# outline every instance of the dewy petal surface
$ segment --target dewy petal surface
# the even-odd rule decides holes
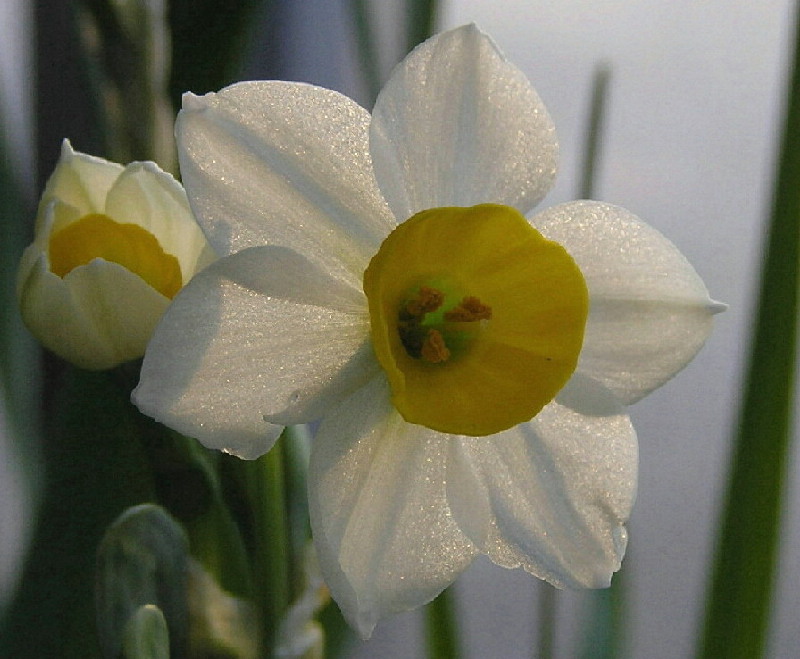
[[[530,422],[481,441],[473,438],[462,438],[462,446],[485,488],[492,516],[484,550],[494,562],[509,568],[519,566],[559,587],[594,588],[608,586],[613,572],[618,569],[625,550],[627,536],[624,526],[635,499],[638,459],[636,435],[628,417],[610,393],[594,392],[595,409],[592,415],[578,413],[556,402],[550,403]]]
[[[525,214],[541,200],[550,188],[555,176],[558,151],[554,125],[538,95],[522,72],[502,56],[490,38],[471,24],[439,35],[419,46],[397,67],[376,101],[370,132],[370,148],[379,185],[399,221],[424,209],[446,206],[470,206],[482,203],[497,203],[513,206]]]
[[[578,201],[555,206],[535,216],[531,221],[545,236],[563,245],[579,265],[589,288],[590,306],[583,347],[577,371],[602,383],[611,390],[627,405],[635,402],[671,378],[688,363],[702,346],[711,331],[712,315],[725,307],[712,301],[704,284],[694,269],[673,244],[657,231],[623,208],[598,202]]]
[[[453,518],[448,501],[448,481],[475,483],[473,475],[466,473],[466,482],[455,472],[459,464],[448,464],[447,455],[452,449],[452,438],[405,422],[389,403],[388,383],[381,375],[365,386],[324,419],[314,442],[309,473],[309,500],[313,534],[323,575],[347,620],[366,639],[381,616],[417,607],[431,600],[466,568],[478,551]]]
[[[252,246],[272,244],[291,248],[327,272],[360,285],[361,272],[395,223],[375,183],[368,148],[369,113],[345,96],[329,90],[298,83],[276,82],[243,82],[202,97],[186,95],[176,124],[181,170],[190,203],[211,244],[221,256]]]
[[[311,421],[376,373],[378,367],[367,343],[368,321],[363,294],[328,277],[308,261],[283,247],[251,248],[217,261],[199,274],[177,295],[165,314],[148,347],[142,369],[142,378],[132,397],[141,411],[213,448],[221,448],[246,458],[254,458],[268,450],[283,425]],[[279,426],[266,422],[266,415],[272,415]]]

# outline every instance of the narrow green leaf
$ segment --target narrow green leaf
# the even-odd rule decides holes
[[[40,355],[32,339],[22,323],[16,299],[15,286],[17,268],[22,251],[31,238],[31,226],[30,219],[35,211],[33,205],[25,202],[19,183],[13,176],[15,164],[4,140],[0,137],[0,209],[2,216],[0,223],[0,308],[4,309],[0,316],[0,375],[6,396],[6,412],[15,426],[19,420],[20,431],[30,426],[31,420],[35,418],[37,379],[31,375],[38,366]]]
[[[93,83],[93,91],[100,106],[108,157],[116,162],[125,163],[135,160],[154,160],[168,171],[177,170],[177,164],[172,127],[174,119],[173,108],[167,94],[170,60],[166,5],[159,0],[127,0],[121,3],[108,0],[82,0],[79,4],[85,10],[77,12],[86,65]]]
[[[406,32],[407,36],[406,43],[408,52],[427,39],[432,36],[436,29],[437,13],[437,0],[407,0],[407,17]]]
[[[3,411],[8,434],[2,441],[8,442],[8,453],[14,457],[16,467],[20,469],[32,498],[39,480],[35,471],[40,439],[39,398],[41,383],[38,373],[41,357],[40,350],[24,326],[18,309],[15,288],[18,263],[23,250],[31,238],[30,219],[35,211],[34,204],[26,199],[14,174],[17,164],[5,141],[0,137],[0,260],[0,332],[0,407]]]
[[[172,38],[172,70],[170,88],[173,104],[179,108],[181,95],[188,90],[198,94],[217,90],[234,80],[241,67],[253,29],[262,22],[255,20],[262,8],[269,12],[276,0],[171,0],[169,16]],[[274,29],[274,33],[268,36],[273,40],[281,38],[277,31],[278,21],[273,21],[267,26]]]
[[[580,650],[580,656],[589,659],[610,659],[619,655],[621,644],[625,590],[621,572],[614,575],[610,588],[588,592],[585,599],[586,603],[584,634]],[[612,69],[605,63],[600,63],[595,67],[585,137],[579,199],[591,199],[595,197],[597,176],[601,155],[608,97],[608,90]]]
[[[0,488],[4,496],[4,511],[0,516],[0,542],[5,563],[0,570],[9,576],[11,570],[18,570],[23,558],[26,536],[37,508],[42,479],[38,469],[40,463],[41,433],[39,400],[41,387],[40,368],[41,352],[23,325],[18,308],[15,290],[17,265],[24,247],[30,239],[29,219],[34,213],[33,204],[26,199],[14,174],[20,167],[4,140],[0,137],[0,262],[0,331],[0,453],[5,461],[0,472]],[[2,592],[0,596],[0,656],[4,655],[2,617],[10,603],[14,592]],[[17,518],[7,525],[9,518]]]
[[[367,0],[350,0],[351,9],[356,33],[359,61],[371,104],[375,101],[382,85],[381,77],[378,66],[378,53],[373,36],[372,23]]]
[[[446,589],[430,603],[425,608],[427,646],[429,659],[457,659],[460,655],[458,643],[457,621],[453,591],[452,587]]]
[[[332,599],[322,610],[318,615],[318,619],[323,628],[325,637],[325,651],[327,659],[337,659],[345,657],[347,648],[357,641],[355,634],[345,620],[337,604]]]
[[[800,58],[799,29],[795,44],[794,63],[790,76],[787,114],[777,174],[772,214],[765,246],[760,293],[756,313],[753,340],[721,528],[707,606],[705,624],[697,655],[708,659],[751,659],[763,656],[767,637],[780,535],[780,517],[792,423],[796,345],[800,220]]]
[[[590,199],[594,196],[596,184],[596,174],[600,159],[600,152],[605,121],[608,88],[611,72],[608,65],[601,63],[595,69],[593,78],[589,112],[585,136],[584,155],[579,195],[579,199]]]

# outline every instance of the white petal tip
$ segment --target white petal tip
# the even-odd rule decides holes
[[[361,640],[366,641],[371,638],[377,623],[377,618],[373,612],[365,613],[361,612],[356,614],[355,618],[351,623],[352,628],[354,629]]]
[[[260,447],[248,447],[243,450],[236,448],[223,448],[219,449],[221,452],[243,460],[248,460],[248,461],[257,459],[267,452]]]
[[[190,92],[185,92],[182,97],[182,111],[200,111],[204,109],[208,106],[208,97],[214,94],[207,94],[202,96],[198,96]]]
[[[61,157],[68,157],[74,154],[75,152],[71,144],[69,138],[63,138],[61,146]]]
[[[724,303],[712,300],[711,299],[708,306],[710,313],[714,315],[725,311],[728,309],[728,305]]]

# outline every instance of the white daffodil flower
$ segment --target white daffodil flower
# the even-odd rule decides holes
[[[202,97],[187,95],[176,125],[181,167],[193,211],[222,259],[197,276],[174,300],[149,345],[134,400],[143,412],[211,446],[251,459],[268,450],[284,425],[321,420],[312,450],[309,478],[312,529],[323,575],[346,618],[366,638],[380,617],[426,604],[481,554],[508,568],[519,567],[559,587],[606,587],[624,554],[637,477],[637,438],[624,408],[673,377],[702,346],[718,309],[697,274],[669,240],[622,208],[589,201],[568,203],[524,219],[553,184],[558,150],[553,123],[530,83],[475,26],[466,26],[435,36],[400,63],[370,113],[337,92],[288,82],[245,82]]]
[[[44,190],[37,215],[34,242],[24,250],[18,272],[17,291],[22,317],[29,330],[50,350],[80,367],[95,370],[106,369],[142,356],[158,320],[177,291],[200,269],[213,261],[216,256],[193,217],[182,186],[153,162],[135,162],[126,167],[73,150],[68,140],[64,140],[59,161]]]

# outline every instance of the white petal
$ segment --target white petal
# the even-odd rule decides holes
[[[202,97],[186,95],[176,128],[182,176],[192,207],[210,242],[221,256],[252,246],[274,244],[291,248],[324,269],[341,277],[344,270],[359,285],[366,265],[395,223],[375,184],[368,149],[369,114],[351,100],[335,92],[303,84],[280,82],[245,82]]]
[[[554,402],[545,407],[532,421],[495,436],[484,438],[463,438],[463,444],[483,482],[494,517],[484,549],[492,560],[506,568],[519,566],[559,587],[593,588],[608,586],[612,573],[618,569],[625,550],[627,535],[624,527],[635,498],[638,459],[636,436],[628,417],[616,407],[612,395],[606,395],[605,414],[585,415]],[[593,394],[595,408],[600,396]]]
[[[531,222],[547,237],[562,244],[577,262],[587,282],[591,307],[578,372],[604,383],[627,405],[636,401],[671,378],[688,363],[702,346],[711,330],[713,314],[725,308],[710,299],[706,288],[699,276],[674,245],[661,234],[621,207],[596,202],[579,201],[553,207],[534,217]]]
[[[142,356],[148,341],[169,300],[156,291],[139,277],[118,264],[96,259],[86,265],[75,268],[62,279],[48,270],[45,256],[34,245],[27,249],[23,258],[18,292],[22,316],[30,331],[48,348],[65,359],[83,368],[96,370],[109,368]]]
[[[104,212],[106,195],[112,184],[123,171],[123,167],[116,163],[75,151],[67,139],[63,141],[59,160],[47,183],[40,201],[36,232],[40,232],[44,209],[55,199],[78,209],[80,215]]]
[[[255,457],[268,450],[279,431],[264,418],[281,425],[311,421],[372,376],[378,367],[368,343],[368,321],[363,293],[332,280],[303,258],[284,248],[259,246],[219,260],[200,273],[176,296],[151,340],[143,363],[141,380],[132,398],[143,412],[213,448],[222,448],[240,456]]]
[[[313,535],[323,575],[348,622],[365,638],[369,637],[377,620],[384,615],[415,608],[431,600],[467,567],[477,550],[456,524],[448,506],[447,480],[454,475],[449,471],[447,457],[453,438],[405,423],[389,403],[388,385],[382,375],[371,382],[324,419],[313,446],[309,474],[309,500]]]
[[[376,176],[382,191],[399,221],[425,209],[443,206],[467,206],[490,202],[510,205],[525,213],[534,207],[550,188],[555,176],[558,152],[554,125],[537,94],[522,72],[504,58],[489,37],[471,24],[433,37],[413,51],[395,70],[376,102],[370,134],[370,145]]]
[[[137,224],[152,233],[166,252],[176,257],[180,263],[184,285],[194,273],[214,260],[214,255],[192,214],[183,188],[171,175],[161,170],[154,162],[142,162],[129,165],[114,183],[106,198],[106,214],[117,222]]]

